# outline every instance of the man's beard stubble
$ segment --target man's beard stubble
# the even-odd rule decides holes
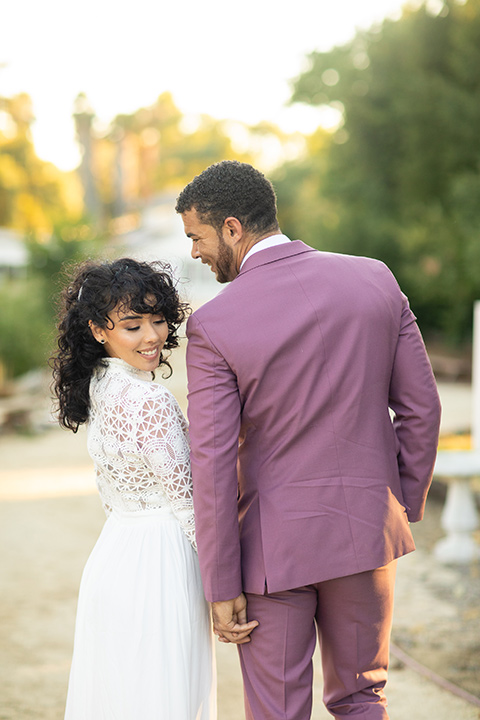
[[[218,254],[215,270],[216,278],[217,282],[221,283],[221,284],[229,282],[236,277],[235,264],[233,251],[231,247],[225,243],[223,238],[219,233]]]

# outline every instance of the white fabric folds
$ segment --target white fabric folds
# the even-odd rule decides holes
[[[134,513],[111,513],[85,567],[79,596],[74,651],[65,718],[71,720],[211,720],[215,717],[214,675],[210,624],[207,604],[204,598],[196,554],[173,514],[166,508]]]

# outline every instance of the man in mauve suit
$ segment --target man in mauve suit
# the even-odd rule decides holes
[[[206,597],[212,604],[214,631],[222,641],[238,643],[244,681],[246,718],[308,720],[312,710],[312,658],[318,633],[322,653],[325,705],[334,718],[356,717],[368,720],[388,718],[384,688],[387,677],[396,559],[415,549],[408,523],[421,520],[434,465],[441,409],[433,375],[414,315],[391,272],[380,261],[318,251],[282,235],[276,217],[276,198],[270,182],[250,165],[227,160],[207,168],[181,191],[176,207],[193,244],[192,256],[209,265],[220,283],[231,283],[189,318],[187,358],[192,469],[199,558]]]

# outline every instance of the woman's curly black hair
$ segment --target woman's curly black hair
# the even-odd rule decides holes
[[[179,346],[177,331],[190,312],[188,304],[181,302],[168,264],[160,262],[147,263],[128,258],[123,258],[110,262],[102,263],[87,261],[77,266],[68,285],[61,293],[57,344],[59,349],[51,359],[53,370],[53,389],[58,402],[59,423],[74,432],[88,419],[90,403],[89,394],[89,384],[94,370],[108,356],[103,346],[95,340],[89,326],[89,321],[100,327],[112,327],[113,323],[109,315],[114,309],[129,310],[139,314],[163,314],[168,325],[168,335],[160,356],[159,366],[168,366],[171,375],[172,369],[164,352]]]

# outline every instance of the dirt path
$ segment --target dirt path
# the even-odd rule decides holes
[[[77,594],[82,569],[104,521],[104,515],[94,486],[91,464],[86,452],[84,432],[73,434],[53,429],[39,437],[0,437],[0,549],[0,720],[62,720],[71,656]],[[415,658],[480,697],[480,575],[478,565],[464,568],[443,568],[433,561],[431,549],[442,533],[439,521],[442,502],[431,495],[424,522],[413,527],[419,551],[399,561],[393,640]],[[435,686],[393,658],[388,689],[391,720],[478,720],[479,710]],[[217,644],[219,687],[219,720],[240,720],[244,718],[241,682],[236,653],[234,647]],[[312,719],[321,720],[329,717],[321,702],[321,673],[316,655],[316,700]],[[175,390],[184,406],[180,382]]]

